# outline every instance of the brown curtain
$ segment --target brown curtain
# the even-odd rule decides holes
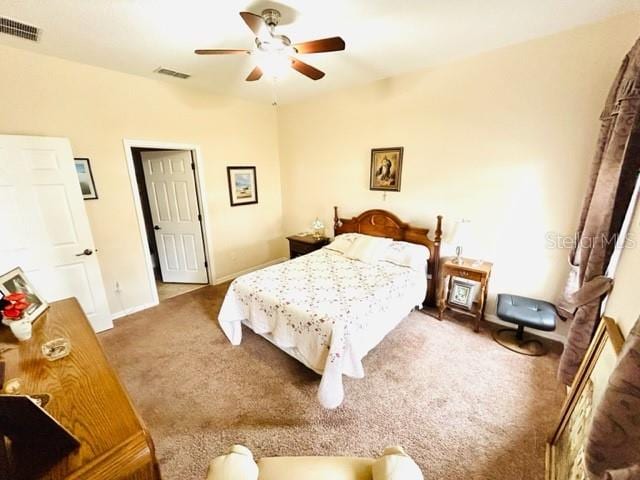
[[[624,60],[608,96],[601,117],[601,126],[599,139],[576,236],[576,245],[570,256],[571,270],[566,287],[557,305],[560,316],[571,320],[568,339],[559,366],[558,377],[563,383],[570,385],[584,356],[596,327],[602,298],[612,288],[612,281],[604,275],[633,192],[640,163],[640,62],[640,40],[638,40]]]
[[[587,470],[591,479],[632,480],[640,480],[640,320],[638,320],[626,341],[617,364],[609,379],[607,388],[595,411],[586,446],[585,455]]]

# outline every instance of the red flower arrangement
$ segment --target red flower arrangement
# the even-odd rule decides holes
[[[26,296],[24,293],[16,292],[7,295],[3,298],[2,313],[5,319],[10,320],[18,320],[22,318],[24,311],[29,307],[30,303],[26,300]]]

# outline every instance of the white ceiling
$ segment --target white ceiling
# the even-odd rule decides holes
[[[0,34],[0,43],[120,71],[206,89],[212,92],[268,102],[272,100],[272,87],[268,79],[250,83],[243,81],[252,68],[252,57],[243,55],[219,57],[194,55],[195,48],[253,48],[253,35],[237,13],[242,10],[260,13],[266,7],[277,7],[284,15],[277,32],[288,35],[295,42],[339,35],[346,41],[346,50],[342,52],[299,56],[305,61],[326,72],[326,77],[315,82],[293,71],[278,82],[276,89],[279,103],[291,102],[323,92],[360,84],[423,68],[464,56],[545,35],[628,11],[640,9],[640,0],[286,0],[286,4],[267,1],[163,0],[0,0],[0,15],[34,25],[42,29],[41,40],[38,44]],[[189,80],[179,80],[152,73],[160,66],[192,74]]]

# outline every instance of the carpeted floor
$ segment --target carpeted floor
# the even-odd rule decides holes
[[[555,381],[557,354],[534,358],[517,355],[495,344],[488,333],[475,334],[466,322],[438,320],[414,311],[364,360],[366,378],[358,380],[345,378],[346,401],[335,412],[322,409],[315,398],[319,377],[263,339],[246,330],[241,347],[232,347],[217,326],[216,318],[227,284],[207,287],[167,300],[157,307],[117,320],[115,328],[99,337],[153,436],[164,480],[203,479],[210,459],[224,452],[232,443],[244,443],[258,456],[343,454],[377,456],[386,445],[402,444],[422,468],[426,479],[485,479],[534,480],[543,478],[545,440],[556,419],[562,402],[562,389]]]

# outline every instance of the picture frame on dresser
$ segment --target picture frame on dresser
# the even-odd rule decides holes
[[[24,301],[29,305],[22,311],[22,318],[33,322],[46,311],[49,306],[48,302],[38,293],[26,276],[22,268],[17,267],[1,275],[0,276],[0,306],[5,302],[1,301],[10,294],[21,293],[25,295]],[[4,317],[1,322],[6,324]]]

